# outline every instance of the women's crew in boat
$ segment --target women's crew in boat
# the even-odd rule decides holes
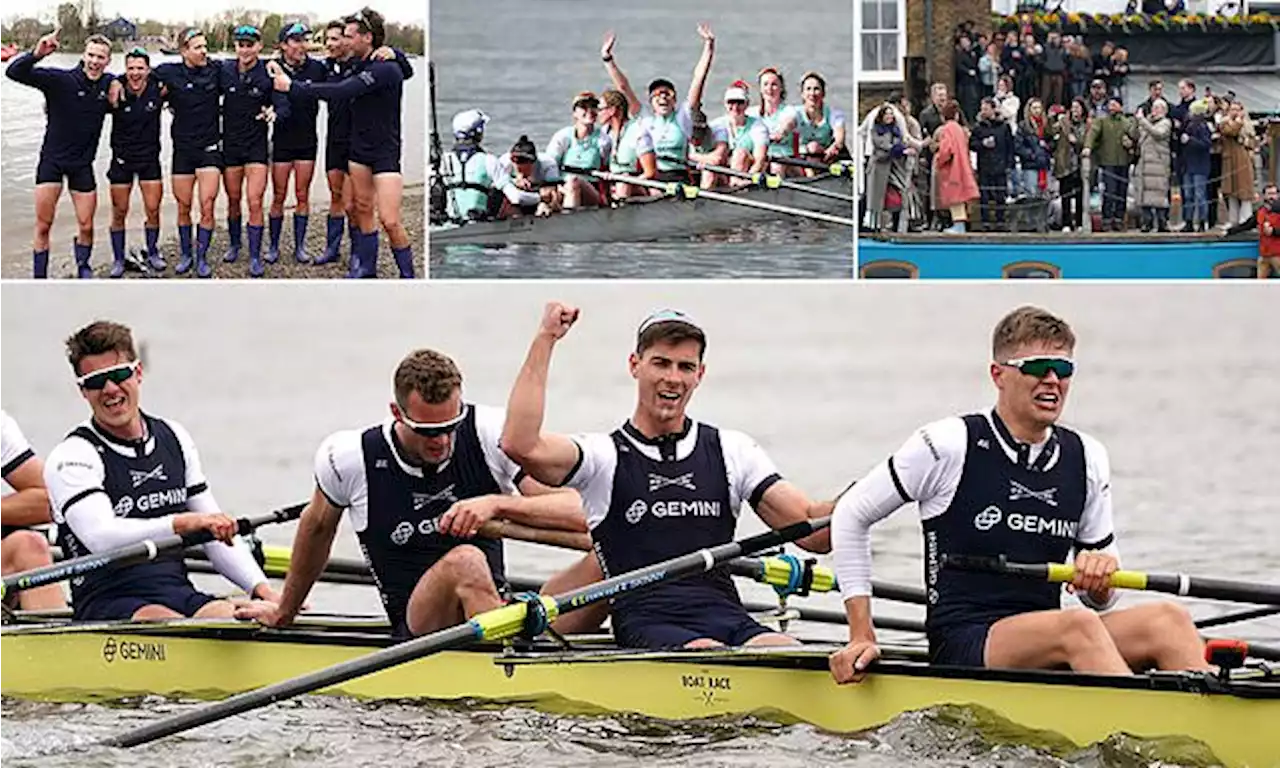
[[[6,412],[0,410],[0,461],[5,490],[0,502],[0,572],[6,575],[51,565],[52,557],[48,540],[42,532],[30,528],[49,524],[52,520],[43,476],[44,466],[14,419]],[[17,607],[26,610],[44,610],[66,608],[61,585],[52,584],[7,595],[5,599],[5,607]]]
[[[832,527],[836,571],[848,614],[851,642],[829,659],[833,676],[840,683],[860,680],[879,653],[870,615],[871,526],[905,504],[918,502],[925,535],[928,649],[932,663],[960,666],[1045,669],[1065,665],[1080,673],[1127,674],[1133,669],[1205,669],[1202,644],[1187,610],[1167,600],[1111,611],[1117,599],[1108,579],[1118,568],[1112,510],[1110,468],[1106,450],[1097,439],[1058,424],[1075,371],[1075,335],[1065,321],[1037,307],[1022,306],[1005,316],[994,329],[990,375],[998,394],[993,411],[940,420],[917,430],[898,451],[844,493],[836,506]],[[1061,585],[943,567],[943,555],[1005,557],[1020,562],[1062,562],[1074,551],[1077,576],[1070,587],[1091,610],[1061,608]]]
[[[727,165],[734,170],[758,174],[765,170],[768,160],[769,137],[767,128],[761,119],[747,114],[749,85],[741,80],[735,82],[725,91],[724,100],[726,114],[712,122],[713,126],[728,136],[728,145],[731,152]],[[742,186],[751,183],[749,179],[731,177],[727,180],[731,186]]]
[[[602,58],[614,88],[626,95],[629,113],[640,115],[642,129],[649,135],[654,148],[657,170],[656,178],[661,181],[687,183],[689,176],[687,165],[690,141],[694,130],[692,109],[701,108],[703,91],[714,57],[715,37],[709,26],[700,23],[697,31],[703,42],[703,51],[695,68],[687,99],[677,107],[677,94],[674,84],[666,78],[657,78],[650,83],[647,90],[649,101],[648,109],[644,109],[629,82],[618,65],[612,52],[616,36],[612,33],[607,34],[602,49]],[[704,186],[710,186],[713,180],[709,175],[703,175]],[[650,190],[655,195],[663,194],[661,190]]]
[[[599,184],[593,177],[583,174],[580,169],[592,171],[606,170],[613,150],[612,141],[606,129],[597,125],[600,103],[595,94],[586,90],[575,97],[572,105],[573,125],[558,130],[547,145],[545,154],[554,159],[565,178],[561,188],[564,209],[599,206],[603,200]]]
[[[462,398],[462,374],[450,358],[432,349],[419,349],[404,357],[394,373],[390,420],[367,428],[337,432],[326,438],[315,455],[315,491],[301,517],[291,555],[289,572],[280,605],[247,606],[237,614],[275,627],[291,623],[326,564],[344,510],[348,515],[369,565],[396,637],[415,636],[458,623],[504,604],[498,590],[505,584],[503,541],[477,537],[481,527],[491,520],[507,520],[537,527],[584,532],[585,526],[577,493],[548,489],[525,475],[499,448],[503,417],[501,409],[469,403]]]
[[[774,528],[829,514],[831,503],[812,503],[803,492],[782,479],[764,451],[747,435],[694,421],[684,412],[704,373],[705,334],[686,314],[669,311],[658,312],[641,323],[628,366],[639,387],[633,417],[613,432],[570,437],[542,431],[549,366],[554,348],[578,319],[578,309],[554,302],[548,304],[510,396],[501,446],[532,477],[550,485],[571,487],[579,491],[596,552],[545,583],[544,592],[552,593],[733,540],[740,506],[749,502],[763,522]],[[617,598],[612,605],[613,630],[620,645],[650,648],[792,644],[794,640],[760,625],[747,614],[727,571],[718,569]],[[567,615],[556,624],[561,631],[583,631],[603,620],[602,610],[587,609]],[[829,551],[829,536],[825,530],[798,542],[810,551]]]
[[[176,422],[146,414],[139,409],[143,367],[137,356],[130,329],[115,322],[97,321],[75,332],[66,342],[67,357],[92,414],[50,452],[44,475],[62,549],[68,558],[100,553],[148,540],[205,530],[217,539],[201,546],[215,569],[251,596],[274,602],[278,598],[244,541],[237,536],[237,522],[221,512],[206,480],[196,447],[189,433]],[[234,608],[231,602],[197,590],[189,580],[181,549],[141,564],[105,567],[71,580],[74,616],[78,620],[149,620],[184,617],[231,618]]]

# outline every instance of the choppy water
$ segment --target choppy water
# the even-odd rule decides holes
[[[5,183],[0,186],[0,200],[5,214],[0,244],[4,278],[30,277],[31,232],[35,222],[33,194],[37,161],[46,123],[43,95],[37,90],[0,77],[0,169]],[[425,170],[424,122],[427,73],[425,59],[409,57],[416,75],[405,83],[402,118],[402,170],[406,184],[423,182]],[[98,186],[95,245],[98,260],[110,253],[109,230],[111,207],[106,171],[110,160],[111,117],[105,121],[94,165]],[[169,182],[172,147],[170,136],[171,114],[167,109],[161,117],[161,161],[166,190],[161,205],[162,240],[175,231],[177,210]],[[51,258],[70,258],[76,222],[69,195],[64,191],[55,216]],[[322,106],[317,128],[321,150],[309,195],[313,211],[327,211],[329,193],[323,167],[323,147],[327,131],[326,106]],[[137,244],[142,236],[143,209],[140,193],[134,190],[128,222],[129,238]],[[77,54],[56,53],[46,58],[41,66],[71,68],[81,61]],[[217,206],[218,228],[225,227],[225,192],[220,187]],[[107,70],[118,75],[124,71],[124,54],[115,54]],[[154,53],[152,62],[178,61],[178,57]],[[285,205],[293,206],[293,194],[291,190]],[[268,184],[267,197],[268,204],[272,193]]]
[[[619,36],[613,52],[621,68],[639,95],[653,77],[671,78],[682,100],[701,50],[696,24],[709,21],[716,34],[716,53],[702,103],[710,120],[723,113],[722,94],[735,79],[752,82],[764,66],[778,66],[788,79],[788,103],[799,103],[799,78],[806,70],[819,70],[827,80],[827,101],[853,117],[852,28],[851,6],[839,0],[826,0],[785,8],[764,0],[710,0],[694,3],[672,0],[638,3],[615,0],[588,3],[571,0],[494,0],[478,5],[467,0],[437,0],[431,4],[430,50],[437,69],[439,127],[446,152],[451,139],[450,121],[455,113],[474,106],[491,115],[484,146],[492,153],[505,153],[522,133],[542,148],[556,130],[572,123],[570,102],[579,91],[612,87],[598,56],[605,31],[612,30]],[[588,246],[557,245],[506,247],[443,246],[430,249],[432,278],[514,277],[519,278],[596,278],[800,277],[849,278],[853,235],[848,228],[792,222],[763,222],[734,232],[730,245],[722,232],[665,242]]]
[[[147,343],[146,408],[182,421],[196,438],[214,491],[225,509],[242,515],[296,501],[310,493],[312,452],[326,434],[382,418],[395,364],[410,347],[434,346],[455,356],[463,370],[470,399],[502,404],[546,299],[579,302],[584,317],[558,349],[551,380],[548,427],[568,431],[611,429],[629,415],[635,392],[624,363],[638,320],[656,308],[675,305],[697,316],[710,334],[706,376],[693,415],[753,434],[791,480],[817,497],[835,493],[890,452],[916,427],[944,415],[987,407],[992,399],[986,373],[990,328],[1006,310],[1028,301],[1045,305],[1070,318],[1080,338],[1067,422],[1100,438],[1110,450],[1120,551],[1128,567],[1244,579],[1276,580],[1279,415],[1272,406],[1280,363],[1273,341],[1275,294],[1267,285],[1116,285],[594,284],[379,286],[0,285],[3,344],[0,398],[43,454],[85,413],[62,358],[61,339],[84,321],[107,316],[130,323]],[[17,765],[417,765],[447,766],[678,765],[1049,766],[1060,760],[1019,746],[994,746],[956,718],[912,715],[865,735],[840,736],[752,721],[673,726],[635,718],[553,717],[528,711],[330,701],[287,704],[130,753],[110,751],[36,758],[45,748],[118,732],[188,705],[148,701],[118,707],[29,704],[5,700],[1,756]],[[874,531],[877,577],[918,585],[921,577],[921,538],[915,513],[904,509]],[[311,599],[316,611],[375,612],[378,600],[367,588],[321,585]],[[571,559],[561,552],[511,544],[507,560],[513,573],[544,577]],[[1068,765],[1147,764],[1122,742],[1069,758]],[[1275,642],[1280,624],[1274,619],[1219,632]],[[335,554],[358,557],[355,537],[344,527]],[[836,641],[839,627],[801,625],[804,634]],[[917,608],[876,603],[880,615],[919,616]],[[266,530],[268,543],[289,544],[292,529]],[[1192,601],[1196,616],[1217,615],[1224,607]],[[744,514],[739,534],[761,529],[753,515]],[[769,590],[751,586],[743,594],[765,600]],[[839,599],[826,595],[813,602],[834,609]]]

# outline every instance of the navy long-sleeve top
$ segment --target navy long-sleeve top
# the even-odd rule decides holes
[[[218,145],[220,138],[220,102],[223,86],[223,67],[216,61],[197,68],[191,68],[180,62],[161,63],[151,71],[167,88],[169,100],[174,116],[170,132],[175,145],[201,149]]]
[[[351,101],[351,125],[350,158],[358,162],[366,162],[390,156],[399,156],[401,149],[401,108],[404,72],[396,61],[386,62],[367,59],[358,62],[352,75],[338,83],[310,83],[293,80],[290,92],[327,100],[344,99]]]
[[[224,95],[222,107],[222,135],[225,146],[247,146],[266,139],[268,122],[257,118],[263,108],[269,106],[274,107],[276,121],[288,119],[292,107],[286,94],[274,90],[272,80],[267,71],[265,62],[260,59],[248,70],[242,72],[236,59],[218,61],[223,70],[222,77]]]
[[[327,136],[327,145],[343,145],[349,143],[351,126],[351,112],[349,100],[333,98],[327,102],[328,127]],[[344,80],[355,72],[361,60],[353,58],[341,60],[330,57],[324,61],[328,74],[327,82],[331,83]],[[403,51],[394,48],[395,61],[401,68],[405,81],[413,77],[413,69]]]
[[[96,80],[90,80],[81,64],[69,69],[36,66],[38,58],[28,51],[16,57],[6,69],[6,75],[12,80],[38,89],[44,94],[48,119],[41,150],[41,158],[67,166],[91,165],[95,156],[105,117],[110,108],[108,92],[113,77],[106,72]]]
[[[125,77],[120,75],[119,80],[124,88],[123,94],[112,112],[112,126],[110,140],[114,157],[130,162],[143,162],[158,158],[160,150],[160,122],[164,98],[159,80],[153,76],[149,77],[141,93],[136,94],[131,91]]]
[[[286,120],[277,119],[274,128],[273,143],[278,147],[296,150],[304,150],[318,145],[317,124],[319,104],[315,97],[291,90],[288,94],[291,103],[290,114]],[[323,83],[328,79],[330,70],[322,61],[307,56],[299,66],[294,67],[282,58],[279,63],[294,83]]]

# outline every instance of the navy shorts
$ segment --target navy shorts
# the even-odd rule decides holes
[[[272,146],[272,161],[276,163],[287,163],[309,161],[315,162],[317,154],[317,146],[313,145],[301,148],[283,147],[277,144]]]
[[[132,184],[135,178],[139,181],[159,181],[163,178],[159,157],[143,161],[131,161],[113,156],[107,172],[107,177],[110,184],[115,185]]]
[[[175,144],[173,149],[171,175],[193,175],[197,169],[210,168],[221,170],[223,166],[222,154],[218,144],[202,147],[192,147]]]
[[[350,160],[355,163],[369,167],[374,175],[386,173],[401,173],[400,159],[398,154],[389,154],[376,158],[363,158],[351,157]]]
[[[36,184],[54,183],[61,184],[65,177],[69,189],[74,192],[96,192],[96,181],[92,164],[70,166],[47,159],[42,156],[38,162],[36,174]]]
[[[116,594],[103,594],[85,603],[74,605],[74,619],[81,621],[110,621],[130,619],[137,610],[148,605],[162,605],[186,617],[191,617],[205,605],[219,598],[196,590],[190,583],[184,580],[166,579],[149,582],[144,585],[130,585]]]
[[[615,612],[613,619],[615,638],[619,645],[626,648],[661,649],[677,649],[696,639],[708,638],[730,646],[742,646],[753,637],[775,631],[758,623],[740,606],[727,607],[717,606],[696,617],[682,617],[674,624],[671,617],[633,612],[621,621]]]
[[[245,144],[228,142],[224,141],[223,153],[223,164],[225,168],[240,167],[251,164],[260,164],[265,165],[269,162],[266,136]]]
[[[326,172],[337,170],[348,173],[349,149],[349,143],[331,143],[326,145],[325,156],[325,168]]]
[[[942,665],[985,668],[985,646],[992,623],[976,623],[956,625],[929,635],[929,655],[931,663]]]

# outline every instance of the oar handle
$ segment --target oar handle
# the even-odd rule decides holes
[[[44,567],[6,576],[0,589],[0,596],[13,592],[36,588],[74,578],[110,566],[127,565],[150,561],[167,551],[206,543],[213,540],[213,536],[205,529],[187,534],[168,536],[153,540],[147,540],[108,551],[70,559]],[[291,521],[299,516],[307,504],[301,503],[266,514],[237,520],[238,534],[245,535],[262,525]]]

